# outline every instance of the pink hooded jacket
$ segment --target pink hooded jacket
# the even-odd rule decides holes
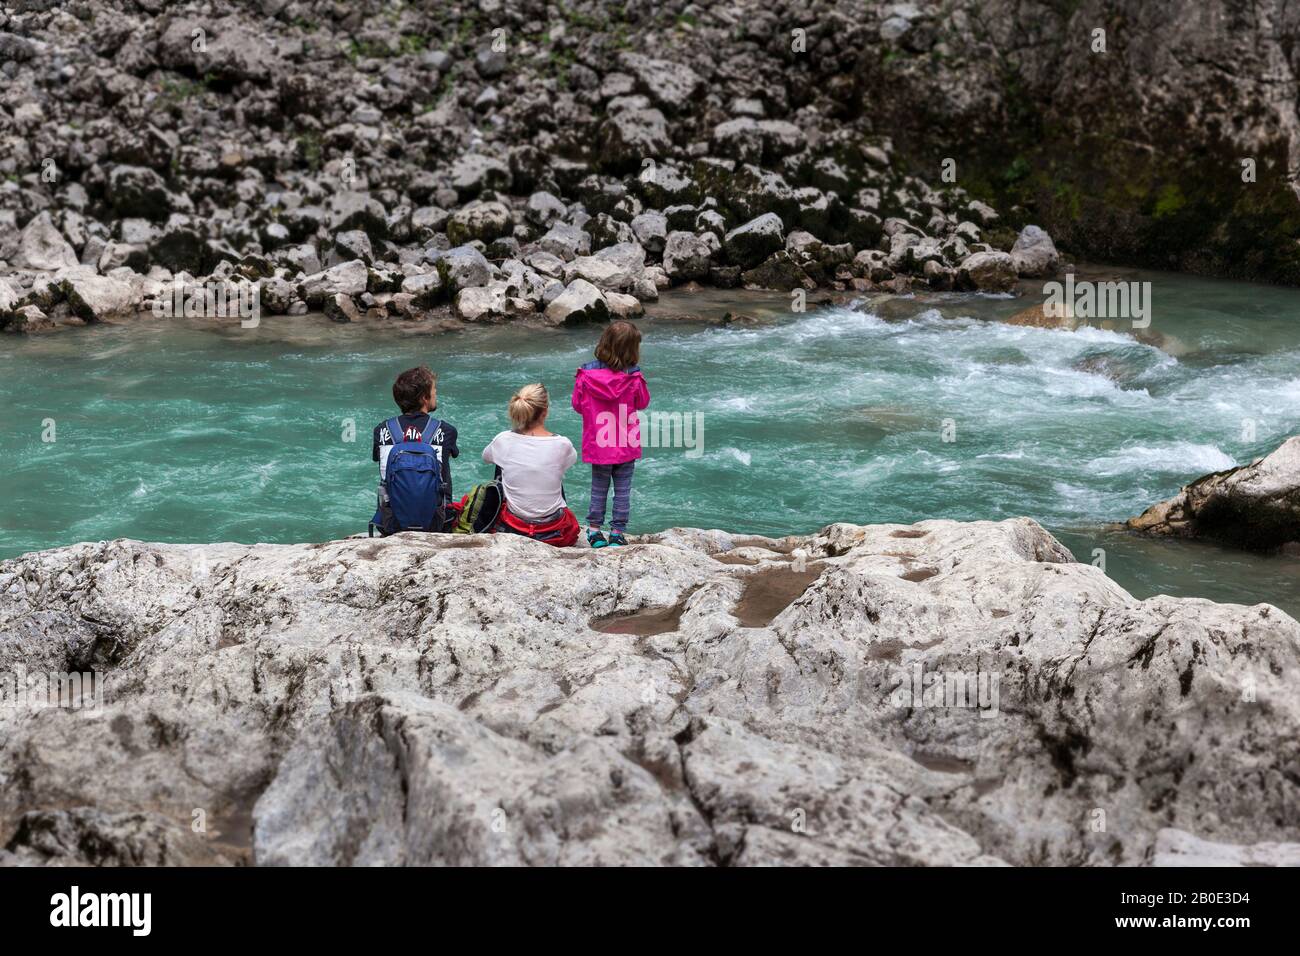
[[[640,422],[636,412],[647,407],[650,399],[647,385],[638,367],[628,371],[615,371],[598,362],[591,362],[577,370],[571,402],[573,408],[583,417],[582,460],[589,464],[619,464],[641,458]]]

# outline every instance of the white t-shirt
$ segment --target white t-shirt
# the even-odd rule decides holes
[[[504,430],[483,451],[483,461],[501,467],[504,492],[510,511],[524,520],[536,521],[552,514],[565,506],[562,490],[563,475],[577,460],[577,452],[568,438],[559,435],[543,436],[530,436]]]

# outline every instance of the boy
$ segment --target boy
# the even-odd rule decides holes
[[[379,463],[381,482],[386,478],[387,460],[392,447],[399,441],[420,441],[425,439],[424,430],[434,417],[431,413],[437,409],[436,376],[425,365],[402,372],[395,381],[392,388],[393,398],[401,412],[397,422],[405,432],[403,436],[391,436],[386,422],[382,422],[373,429],[372,459]],[[458,457],[457,430],[446,421],[441,421],[429,442],[438,452],[442,470],[442,507],[450,522],[455,520],[455,512],[449,507],[452,497],[450,458]]]

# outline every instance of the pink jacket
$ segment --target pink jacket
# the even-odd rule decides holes
[[[619,464],[641,458],[642,453],[639,421],[636,412],[647,407],[650,398],[647,386],[639,368],[628,371],[613,371],[597,361],[577,369],[571,402],[573,408],[583,417],[582,460],[589,464]]]

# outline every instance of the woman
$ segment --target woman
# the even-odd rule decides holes
[[[531,384],[523,387],[510,399],[508,410],[513,430],[499,433],[483,451],[483,460],[500,468],[505,503],[497,530],[515,532],[558,547],[572,546],[580,531],[575,515],[565,505],[562,482],[564,474],[577,460],[577,453],[569,439],[549,432],[544,426],[549,410],[549,397],[543,384]]]

